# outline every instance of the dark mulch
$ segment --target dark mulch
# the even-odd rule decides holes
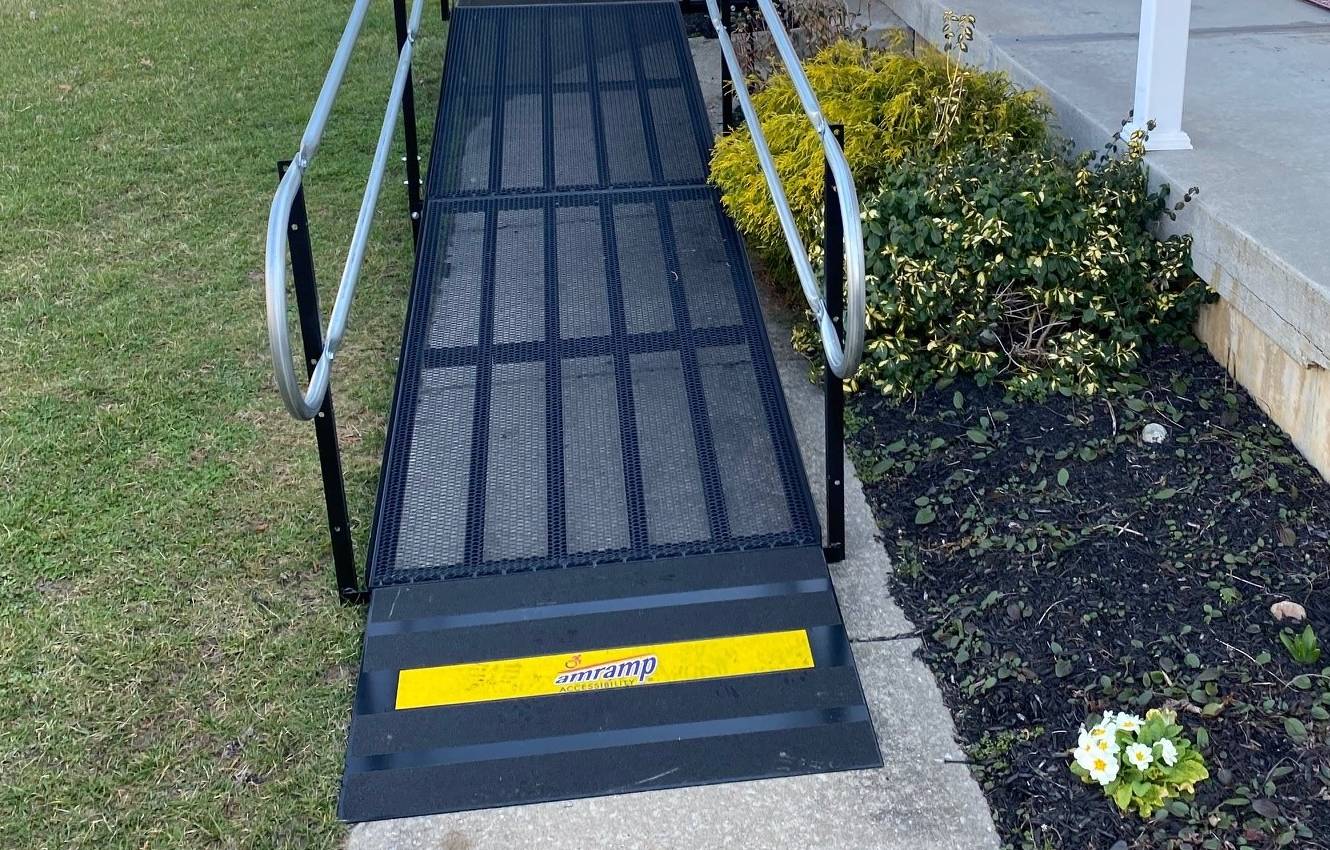
[[[716,33],[710,21],[709,15],[704,12],[684,13],[685,32],[689,38],[700,36],[710,39],[716,38]]]
[[[1223,370],[1205,355],[1167,350],[1112,397],[1013,403],[998,388],[960,381],[900,405],[863,393],[852,403],[851,449],[897,570],[893,592],[924,636],[922,654],[939,680],[1008,847],[1089,850],[1140,848],[1330,847],[1330,649],[1313,666],[1296,663],[1282,645],[1269,606],[1287,598],[1304,605],[1320,638],[1330,640],[1330,488]],[[1204,747],[1212,776],[1189,805],[1179,804],[1150,821],[1121,816],[1097,787],[1084,785],[1067,768],[1078,725],[1092,712],[1172,706]],[[1140,435],[1147,422],[1165,425],[1169,437],[1163,445],[1144,445]]]

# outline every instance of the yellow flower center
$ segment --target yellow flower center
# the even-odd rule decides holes
[[[1101,758],[1096,758],[1094,761],[1094,770],[1098,772],[1099,771],[1103,771],[1107,769],[1107,763],[1105,759]]]

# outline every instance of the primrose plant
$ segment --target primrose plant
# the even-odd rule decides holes
[[[1108,712],[1099,722],[1088,729],[1081,727],[1077,748],[1073,752],[1072,771],[1088,784],[1098,783],[1123,812],[1133,809],[1143,817],[1149,817],[1166,805],[1170,799],[1191,796],[1197,783],[1209,777],[1202,755],[1184,735],[1184,730],[1176,721],[1176,713],[1170,710],[1151,709],[1143,719],[1133,714]]]

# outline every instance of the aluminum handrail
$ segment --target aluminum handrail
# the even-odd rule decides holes
[[[423,10],[423,0],[414,0],[369,176],[324,339],[323,352],[310,376],[308,388],[302,393],[292,360],[287,311],[287,236],[293,204],[307,170],[317,150],[371,0],[356,0],[300,142],[299,149],[275,192],[268,221],[265,266],[267,319],[270,348],[277,386],[289,413],[299,420],[313,419],[322,405],[330,383],[332,363],[344,337],[389,156]]]
[[[843,345],[819,287],[802,238],[799,232],[747,88],[745,77],[715,0],[706,0],[712,24],[716,31],[725,62],[729,66],[734,83],[734,95],[738,100],[771,195],[807,301],[819,326],[829,369],[840,378],[853,376],[861,360],[866,321],[865,258],[858,197],[849,164],[822,111],[772,0],[757,0],[762,15],[805,111],[819,137],[834,178],[843,228],[847,295]]]

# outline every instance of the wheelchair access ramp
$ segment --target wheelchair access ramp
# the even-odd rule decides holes
[[[821,549],[821,534],[740,239],[705,179],[711,134],[677,5],[669,2],[463,3],[454,9],[415,270],[371,544],[368,624],[340,804],[343,819],[359,821],[753,778],[879,766],[878,750]]]

